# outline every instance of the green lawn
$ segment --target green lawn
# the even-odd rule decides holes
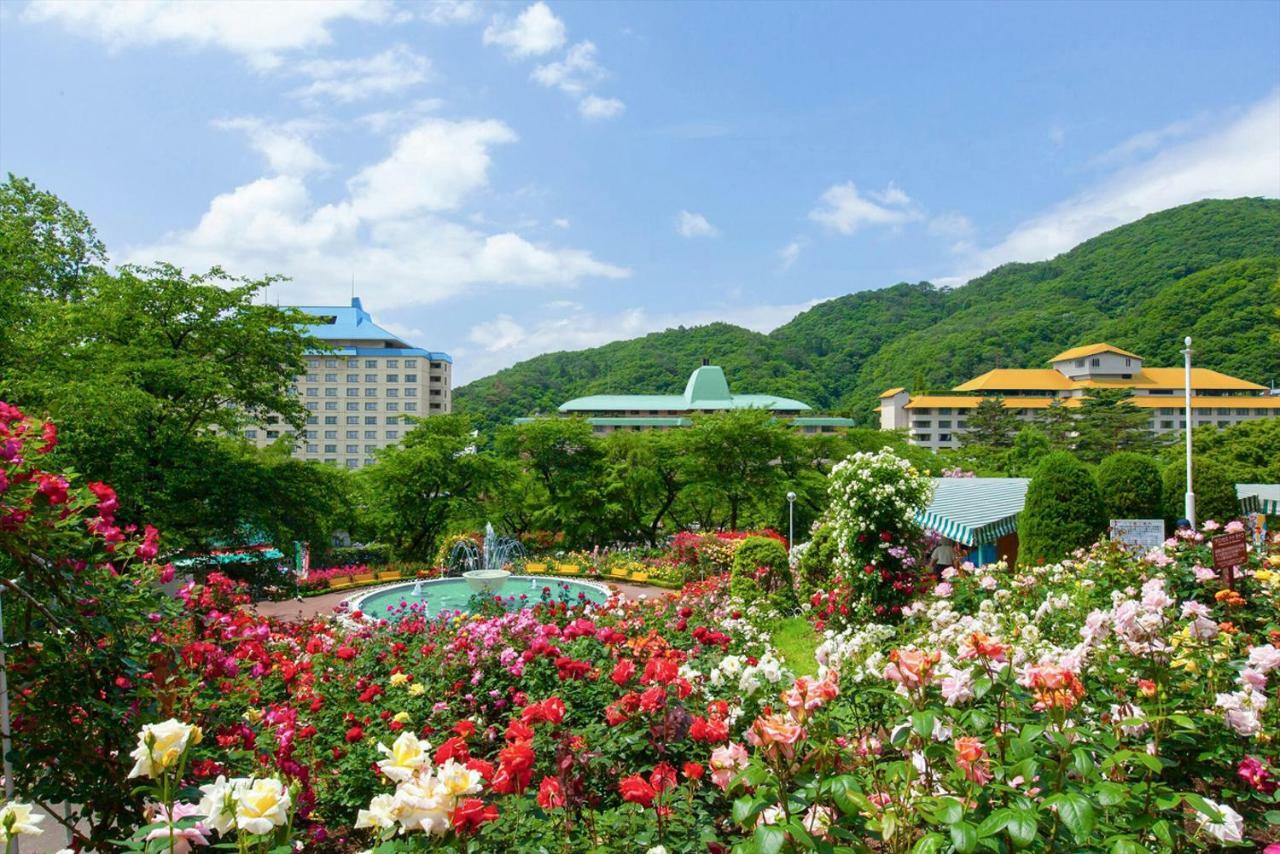
[[[815,656],[815,652],[820,640],[809,621],[801,616],[784,619],[773,632],[772,641],[773,645],[786,663],[798,675],[809,675],[816,674],[818,665]]]

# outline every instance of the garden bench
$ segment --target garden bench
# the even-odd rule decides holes
[[[577,575],[581,574],[581,570],[577,565],[563,564],[559,564],[557,567],[557,572],[562,575]]]
[[[353,585],[368,583],[375,580],[375,575],[372,573],[363,573],[365,574],[356,575],[352,577],[351,581]]]
[[[547,564],[539,563],[527,563],[524,568],[526,573],[531,574],[541,574],[546,573],[548,568]]]
[[[639,572],[631,573],[630,580],[639,583],[645,583],[649,581],[649,576],[647,573]]]
[[[394,580],[400,578],[400,573],[395,570],[389,570],[376,573],[376,579],[380,581],[389,580]]]
[[[336,576],[328,579],[328,585],[329,589],[342,589],[351,586],[352,584],[351,578],[346,576]]]

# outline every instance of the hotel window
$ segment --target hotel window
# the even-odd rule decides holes
[[[364,439],[369,440],[373,440],[377,438],[377,430],[364,430]]]
[[[375,453],[379,448],[375,445],[365,445],[365,454],[371,454]]]
[[[379,380],[376,374],[366,374],[364,379],[366,383],[375,383]]]
[[[930,429],[932,422],[928,420],[918,420],[911,423],[912,429]]]
[[[324,434],[324,438],[329,439],[337,439],[337,430],[326,430]]]
[[[387,416],[385,420],[386,424],[391,425],[395,425],[399,424],[399,416]]]
[[[440,389],[430,389],[430,396],[440,396],[442,393]]]
[[[244,431],[244,437],[251,439],[256,439],[257,435],[257,429],[248,429]]]
[[[356,397],[360,396],[360,389],[353,387],[348,387],[346,390],[346,396],[351,397]],[[370,389],[366,389],[366,393],[371,392],[376,392],[376,390]]]
[[[386,411],[391,412],[399,411],[399,403],[395,402],[388,402],[386,406]]]
[[[1075,367],[1084,367],[1085,363],[1085,359],[1075,359]]]
[[[305,380],[306,382],[311,383],[315,383],[319,382],[319,378],[317,374],[307,374]]]
[[[1238,416],[1247,416],[1250,414],[1250,410],[1247,408],[1237,408],[1234,413]]]
[[[324,396],[329,397],[338,397],[338,388],[329,387],[324,389]]]
[[[398,439],[398,430],[386,430],[385,433],[387,439]]]
[[[324,423],[327,425],[335,425],[339,422],[337,416],[325,416]]]
[[[394,388],[389,388],[385,390],[386,397],[391,398],[398,397],[398,389]]]
[[[354,469],[359,467],[359,463],[358,459],[354,459],[348,458],[345,462],[346,467],[349,469]],[[348,450],[350,451],[350,447]]]
[[[358,383],[360,379],[359,374],[346,374],[346,383]]]
[[[1263,416],[1267,414],[1267,410],[1259,408],[1253,410],[1254,416]]]
[[[324,381],[330,383],[337,382],[337,373],[326,373],[324,376]]]
[[[318,424],[319,420],[317,416],[308,416],[306,419],[306,423],[310,425]]]
[[[438,384],[443,382],[443,378],[438,375],[430,375],[430,382],[433,383]]]
[[[335,399],[334,401],[326,401],[323,408],[327,411],[334,411],[338,409],[338,403]]]
[[[1216,425],[1220,428],[1224,428],[1230,426],[1231,424],[1230,420],[1219,420]]]
[[[373,465],[376,461],[370,457],[366,457],[364,461],[364,465]]]
[[[1125,359],[1125,366],[1127,367],[1131,367],[1131,358],[1127,357]]]
[[[937,439],[941,442],[949,442],[951,439],[951,433],[940,433]]]
[[[404,368],[415,368],[417,360],[415,359],[404,359]]]
[[[311,397],[318,397],[318,389],[314,387],[309,387],[305,389],[306,396]]]
[[[1218,408],[1215,413],[1220,416],[1225,415],[1230,415],[1231,413],[1230,408]]]
[[[931,441],[931,434],[920,434],[915,437],[918,441],[923,442],[927,442]]]
[[[418,383],[418,378],[416,374],[404,374],[404,383]]]
[[[952,425],[950,420],[941,420],[937,423],[939,428],[950,428]]]
[[[430,361],[430,368],[433,370],[439,369],[442,367],[442,363],[437,361]]]
[[[377,368],[377,361],[373,359],[368,359],[364,361],[364,367],[368,369],[369,368]]]
[[[309,402],[305,404],[305,408],[309,411],[318,411],[319,405],[315,402]]]
[[[414,387],[408,387],[404,389],[404,397],[416,397],[417,389]]]
[[[320,363],[318,359],[310,359],[306,362],[310,368],[318,368]]]
[[[355,444],[347,444],[346,447],[346,453],[351,454],[359,454],[359,446]]]
[[[416,402],[408,402],[404,404],[404,410],[408,412],[413,412],[417,411],[417,406]],[[387,408],[390,409],[390,407]]]
[[[399,383],[399,374],[387,374],[385,381],[388,383]]]
[[[1168,430],[1173,428],[1173,420],[1162,420],[1160,423],[1161,430],[1162,429]]]
[[[316,444],[307,444],[305,448],[306,453],[318,453],[319,446]]]
[[[378,390],[375,388],[366,388],[364,389],[365,393],[365,397],[378,397]]]
[[[1100,358],[1092,358],[1090,361],[1092,367],[1100,367],[1101,363]]]
[[[336,368],[338,365],[337,359],[325,359],[325,368]]]
[[[376,425],[378,422],[378,416],[364,416],[364,425]]]
[[[366,402],[364,407],[366,411],[378,411],[378,404],[375,402]]]
[[[386,362],[386,368],[399,368],[399,361],[396,359],[388,359]]]
[[[358,425],[360,422],[360,416],[346,416],[346,424],[351,425]]]
[[[441,409],[441,405],[433,401],[430,405],[430,410],[437,410]]]
[[[938,408],[938,415],[951,415],[951,408]]]
[[[337,449],[336,444],[325,444],[324,449],[325,453],[336,453]]]
[[[360,430],[347,430],[346,433],[346,439],[351,440],[355,440],[360,438]]]
[[[346,405],[346,411],[359,411],[360,406],[358,402],[354,401],[348,401]]]
[[[304,437],[307,439],[313,439],[318,438],[317,431],[313,430],[304,430]]]

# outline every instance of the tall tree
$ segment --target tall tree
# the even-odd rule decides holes
[[[797,440],[791,427],[781,423],[766,411],[752,409],[721,412],[695,417],[693,426],[681,431],[679,445],[688,480],[700,495],[704,522],[713,521],[737,530],[745,510],[753,501],[778,506],[785,498],[785,473],[797,450]]]
[[[1062,399],[1054,399],[1047,408],[1041,411],[1037,419],[1037,425],[1047,438],[1053,450],[1068,450],[1072,447],[1077,427],[1075,412],[1066,406]]]
[[[552,418],[548,417],[505,428],[499,433],[497,444],[500,453],[519,462],[531,475],[543,492],[540,510],[535,513],[535,525],[546,530],[563,531],[571,545],[599,544],[601,535],[608,539],[608,532],[602,530],[604,499],[601,477],[602,450],[599,439],[593,435],[591,426],[582,418]]]
[[[1014,437],[1020,428],[1021,423],[1014,411],[1006,407],[1003,396],[983,399],[967,418],[966,432],[960,434],[961,444],[967,446],[974,445],[992,448],[1007,448],[1012,446]]]
[[[640,432],[616,431],[605,437],[602,444],[604,453],[602,469],[608,506],[612,520],[611,526],[620,538],[656,544],[686,481],[677,448],[678,437],[674,432],[654,430]]]
[[[377,452],[377,462],[359,472],[357,478],[364,494],[365,517],[381,541],[390,544],[399,558],[418,560],[433,560],[440,541],[452,523],[474,515],[485,492],[495,485],[496,462],[490,450],[475,450],[471,423],[465,416],[441,415],[420,420],[401,442]]]
[[[1079,457],[1088,462],[1097,462],[1111,454],[1123,451],[1145,453],[1153,449],[1156,443],[1150,428],[1151,411],[1133,406],[1131,393],[1124,389],[1093,389],[1088,397],[1084,398],[1078,411],[1075,450]]]

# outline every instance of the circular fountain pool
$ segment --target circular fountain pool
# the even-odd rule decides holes
[[[407,614],[419,614],[430,617],[445,613],[468,611],[474,592],[471,585],[463,577],[418,582],[400,583],[355,596],[347,600],[349,611],[359,611],[371,618],[397,618]],[[610,597],[607,588],[597,583],[546,577],[512,576],[502,581],[489,595],[502,600],[509,609],[531,607],[543,601],[602,604]]]

